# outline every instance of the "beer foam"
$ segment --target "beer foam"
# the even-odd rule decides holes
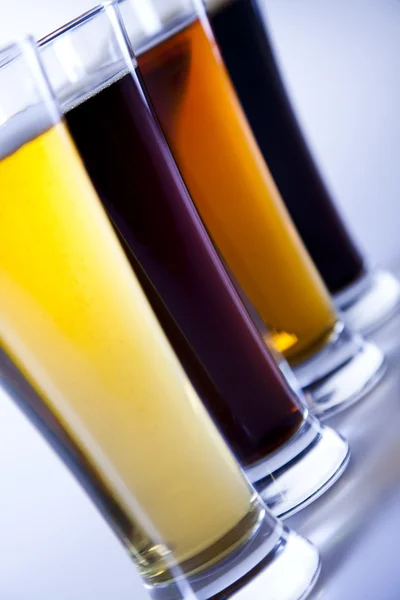
[[[58,100],[64,114],[88,100],[124,77],[130,73],[129,69],[125,66],[116,72],[115,67],[111,67],[100,69],[94,74],[88,74],[81,81],[74,84],[68,83],[59,89],[57,93]]]
[[[47,107],[43,104],[37,104],[29,107],[22,111],[15,114],[0,126],[0,160],[16,152],[19,148],[43,134],[56,124],[50,115]]]

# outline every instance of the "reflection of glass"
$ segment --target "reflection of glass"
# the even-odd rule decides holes
[[[400,304],[400,285],[398,280],[390,273],[386,271],[378,269],[369,269],[359,278],[353,283],[334,295],[334,300],[344,319],[353,329],[365,333],[371,333],[389,320],[398,311]]]
[[[208,598],[241,578],[274,551],[283,534],[283,544],[287,535],[266,511],[247,481],[203,408],[169,346],[159,326],[101,208],[47,88],[31,43],[25,42],[4,50],[0,57],[0,105],[4,119],[0,129],[0,179],[2,188],[0,230],[0,338],[2,347],[17,364],[45,406],[49,408],[84,460],[94,486],[108,499],[108,518],[118,531],[155,598],[178,598],[173,573],[186,573],[201,598]],[[318,566],[314,553],[305,542],[310,579]],[[245,566],[236,564],[238,550],[251,561]]]
[[[201,397],[254,483],[277,515],[289,513],[308,502],[334,482],[347,462],[348,450],[346,443],[328,428],[322,428],[299,402],[296,394],[290,389],[238,298],[198,217],[160,130],[144,97],[128,45],[112,8],[98,8],[41,41],[41,56],[50,79],[65,111],[68,125],[97,191],[122,238],[128,257],[157,316],[188,373],[196,384]]]
[[[167,17],[160,15],[158,28],[142,28],[138,35],[139,24],[145,21],[141,6],[156,6],[149,0],[142,4],[121,0],[120,7],[133,45],[137,52],[139,66],[152,101],[176,160],[198,210],[229,268],[262,319],[271,329],[276,347],[295,365],[299,365],[298,375],[302,384],[312,390],[316,411],[325,412],[360,397],[382,366],[382,356],[376,348],[363,345],[362,340],[353,337],[339,323],[325,287],[301,242],[292,224],[253,138],[223,66],[203,13],[195,11],[198,3],[192,3],[192,10],[187,9],[190,3],[174,0],[163,4],[171,7]],[[357,379],[358,389],[346,387],[355,364],[363,376]],[[320,391],[321,381],[334,372],[328,390]],[[341,379],[336,378],[341,367]]]
[[[331,293],[336,295],[335,300],[348,324],[359,330],[365,331],[375,327],[400,304],[400,287],[391,275],[384,273],[366,273],[364,260],[349,234],[343,221],[337,210],[323,181],[303,136],[286,91],[276,59],[267,24],[267,3],[262,0],[207,0],[206,4],[210,17],[212,26],[225,62],[262,153],[297,228],[305,244]]]

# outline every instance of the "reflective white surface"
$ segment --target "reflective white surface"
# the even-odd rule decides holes
[[[400,145],[400,2],[392,0],[268,0],[271,21],[283,64],[302,120],[326,176],[357,237],[375,262],[385,265],[395,264],[400,254],[400,171],[399,167]],[[0,393],[0,598],[6,600],[142,600],[148,598],[127,556],[78,485],[34,429],[4,395]],[[400,585],[397,550],[400,527],[400,372],[400,318],[375,337],[389,352],[389,372],[374,393],[347,413],[331,420],[352,443],[353,458],[348,471],[335,488],[288,523],[319,544],[324,562],[321,579],[312,598],[318,600],[398,600]],[[13,4],[0,0],[0,16],[6,9],[15,28],[21,21],[38,36],[63,23],[54,0],[16,0]],[[65,19],[91,6],[88,0],[59,3]],[[249,588],[240,600],[267,600],[262,590]],[[46,25],[38,10],[52,7]],[[73,4],[74,13],[64,15]],[[1,19],[0,27],[5,28],[6,19]]]
[[[345,599],[382,600],[399,600],[400,572],[398,568],[398,537],[400,521],[400,375],[398,366],[400,361],[400,315],[373,337],[387,353],[389,367],[385,378],[371,395],[348,411],[328,421],[350,440],[352,451],[352,459],[346,472],[336,486],[312,506],[288,520],[288,524],[313,541],[320,548],[323,564],[322,575],[311,598],[329,600]]]

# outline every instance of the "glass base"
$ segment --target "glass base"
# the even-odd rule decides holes
[[[374,344],[366,342],[361,336],[353,333],[339,321],[331,338],[320,352],[298,365],[294,366],[294,372],[306,396],[307,404],[315,414],[321,417],[327,417],[346,408],[362,398],[373,389],[385,372],[385,360],[383,354]]]
[[[240,548],[219,563],[190,577],[186,577],[167,585],[146,588],[154,600],[223,600],[230,598],[237,600],[245,600],[249,597],[266,597],[276,600],[302,600],[307,597],[316,583],[320,570],[320,559],[318,551],[312,544],[277,522],[264,510],[260,524],[252,538]],[[271,522],[274,526],[271,532]]]
[[[330,428],[321,424],[315,417],[309,415],[296,433],[284,446],[264,460],[246,469],[246,474],[274,515],[278,517],[287,517],[297,512],[315,500],[332,486],[343,473],[349,461],[350,451],[348,444],[341,436]]]
[[[232,600],[242,600],[268,598],[272,600],[305,600],[314,588],[321,570],[321,564],[317,550],[307,541],[295,534],[285,531],[285,537],[280,548],[277,549],[268,566],[262,571],[244,588],[231,596]],[[228,598],[224,594],[223,598]]]
[[[369,334],[380,327],[393,316],[400,306],[400,283],[391,273],[381,270],[372,270],[346,289],[333,297],[337,308],[340,312],[343,320],[353,331],[357,331],[363,334]]]

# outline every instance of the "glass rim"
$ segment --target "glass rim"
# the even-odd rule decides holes
[[[58,103],[40,58],[38,45],[35,39],[32,35],[24,35],[17,38],[12,42],[4,46],[0,47],[0,74],[6,69],[18,61],[24,61],[28,68],[29,76],[35,84],[36,90],[41,102],[45,105],[50,122],[55,125],[62,120],[62,114]]]
[[[43,47],[49,43],[51,43],[64,34],[69,32],[91,21],[102,13],[113,12],[118,17],[120,16],[119,9],[119,5],[121,4],[121,0],[106,0],[98,4],[74,18],[42,37],[36,40],[36,45],[39,47]],[[123,20],[122,18],[118,18],[119,24],[123,27]],[[129,41],[129,36],[127,38]]]
[[[0,69],[6,67],[19,58],[33,53],[36,54],[36,44],[35,40],[33,36],[29,34],[30,35],[26,35],[18,37],[11,42],[6,45],[0,47]]]
[[[42,47],[58,38],[60,36],[90,21],[101,13],[106,11],[109,6],[116,4],[115,0],[109,0],[109,1],[99,4],[57,28],[45,36],[37,40],[37,46]]]
[[[143,14],[144,6],[137,6],[135,0],[114,0],[120,14],[136,57],[138,57],[142,55],[154,46],[158,45],[191,23],[199,20],[208,28],[210,27],[208,21],[204,0],[186,0],[186,5],[183,0],[178,0],[179,5],[176,11],[172,11],[161,17],[160,23],[156,30],[147,32],[138,15]],[[138,24],[143,33],[143,37],[135,42],[129,34],[127,23],[131,20]],[[160,8],[153,5],[155,0],[145,0],[149,5],[153,6],[156,14],[160,18]],[[125,11],[128,6],[130,13],[129,19]]]
[[[80,27],[90,22],[101,14],[107,14],[112,25],[116,39],[117,39],[122,51],[121,42],[121,35],[122,33],[124,45],[129,52],[130,60],[134,69],[137,65],[135,52],[130,43],[130,40],[125,28],[125,24],[119,9],[120,0],[106,0],[88,10],[54,30],[45,36],[36,41],[37,47],[43,49],[49,44],[56,41],[65,34],[70,33]],[[126,61],[125,52],[121,51]]]
[[[53,90],[61,106],[63,115],[74,105],[80,103],[101,89],[104,84],[110,84],[115,77],[120,76],[124,73],[134,75],[137,67],[137,60],[120,12],[117,0],[107,0],[80,15],[39,40],[37,46],[39,53],[44,53],[56,46],[58,42],[85,30],[85,26],[96,23],[96,18],[103,17],[103,21],[108,23],[109,29],[104,40],[113,40],[119,54],[119,60],[114,59],[108,64],[106,52],[99,62],[94,62],[88,70],[84,69],[79,76],[79,81],[65,80],[61,89],[54,86]],[[48,78],[54,83],[50,74],[53,70],[47,70],[46,62],[43,58]],[[61,61],[59,65],[60,71],[65,71]]]

